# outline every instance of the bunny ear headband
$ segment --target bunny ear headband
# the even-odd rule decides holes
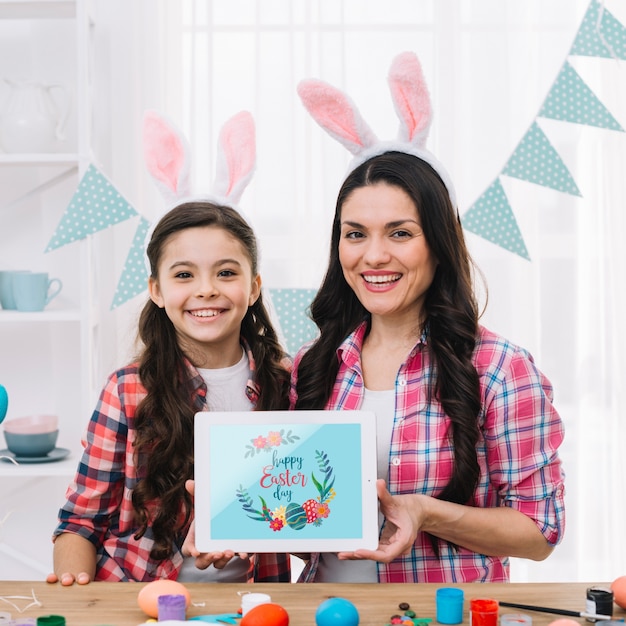
[[[147,168],[158,189],[166,202],[165,210],[161,212],[160,217],[168,210],[186,201],[197,199],[210,200],[236,208],[242,194],[252,177],[255,167],[256,153],[255,130],[254,120],[249,112],[242,111],[230,118],[223,126],[219,134],[216,173],[211,193],[201,197],[190,195],[190,149],[186,138],[178,128],[163,115],[150,109],[144,116],[143,133],[144,155]]]
[[[395,109],[400,121],[398,136],[395,141],[380,141],[367,124],[351,99],[338,89],[320,80],[307,78],[298,84],[298,93],[304,105],[314,119],[328,134],[346,147],[354,156],[349,166],[348,173],[370,158],[393,150],[411,154],[427,162],[438,174],[447,188],[452,204],[456,208],[456,196],[450,176],[444,167],[425,146],[432,119],[432,112],[430,98],[418,58],[413,52],[404,52],[394,58],[388,76],[388,80]]]

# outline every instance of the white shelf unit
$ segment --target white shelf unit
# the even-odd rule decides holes
[[[0,554],[0,579],[40,578],[52,569],[51,535],[65,488],[77,466],[80,450],[80,439],[95,403],[103,375],[99,369],[97,282],[97,241],[90,237],[44,253],[82,175],[92,161],[93,31],[89,0],[61,1],[47,0],[0,0],[0,79],[27,80],[66,84],[73,98],[67,126],[67,146],[63,151],[43,154],[0,153],[0,269],[28,269],[46,272],[64,282],[62,292],[41,312],[30,313],[0,310],[0,382],[7,388],[10,403],[6,420],[28,414],[51,413],[59,415],[59,447],[71,449],[68,459],[49,463],[15,465],[0,460]],[[7,92],[0,89],[0,107]],[[0,448],[5,448],[4,438],[0,435]]]

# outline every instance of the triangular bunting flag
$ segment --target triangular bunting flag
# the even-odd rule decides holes
[[[317,326],[308,316],[307,311],[318,289],[296,288],[277,288],[268,290],[278,318],[279,325],[284,337],[287,349],[290,354],[295,355],[298,349],[307,342],[315,338],[318,334]]]
[[[585,16],[569,54],[573,56],[581,56],[626,59],[626,29],[598,0],[593,0]]]
[[[537,123],[533,122],[531,127],[518,145],[502,171],[501,174],[527,181],[573,195],[581,195],[575,182],[562,160]]]
[[[461,221],[464,229],[474,233],[495,244],[528,260],[530,258],[522,237],[520,230],[501,183],[498,178],[464,214]]]
[[[121,195],[98,169],[94,165],[89,165],[80,182],[45,251],[47,252],[78,240],[82,240],[89,235],[103,230],[113,225],[137,215],[136,211]]]
[[[539,114],[540,117],[548,118],[614,130],[624,131],[619,124],[580,77],[571,65],[566,61],[550,91]]]
[[[147,289],[148,272],[145,259],[145,251],[146,237],[150,226],[150,222],[142,217],[139,223],[134,236],[132,244],[127,256],[123,271],[118,283],[111,307],[112,310],[123,304],[134,297]]]

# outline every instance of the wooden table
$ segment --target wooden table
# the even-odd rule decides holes
[[[609,583],[588,583],[514,583],[446,585],[430,584],[266,584],[186,583],[186,588],[190,591],[192,604],[188,609],[187,617],[237,611],[241,604],[239,592],[261,592],[269,594],[273,601],[283,606],[289,613],[291,626],[315,626],[315,611],[324,600],[334,596],[349,599],[357,608],[360,615],[360,626],[385,626],[392,614],[403,612],[398,609],[399,602],[408,602],[419,617],[431,617],[435,625],[435,594],[437,587],[454,586],[462,588],[465,593],[464,625],[469,623],[467,609],[469,598],[488,597],[503,601],[546,606],[577,611],[585,611],[587,586],[600,586],[608,588]],[[65,616],[67,626],[137,626],[149,618],[138,608],[137,595],[143,583],[94,583],[84,586],[63,587],[42,582],[0,581],[0,596],[29,596],[32,590],[43,606],[26,609],[20,616],[33,617],[52,614]],[[537,612],[521,611],[533,617],[533,626],[546,626],[560,616]],[[626,612],[615,605],[613,619],[617,621],[626,617]],[[0,611],[9,611],[15,618],[19,613],[0,600]],[[499,614],[521,612],[516,609],[501,607]],[[11,600],[21,608],[29,604],[29,600]],[[582,625],[592,626],[583,618],[570,618]]]

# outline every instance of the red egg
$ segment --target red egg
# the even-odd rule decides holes
[[[247,611],[241,620],[240,626],[288,626],[289,622],[289,617],[287,611],[281,606],[275,603],[266,603],[255,606]]]
[[[139,592],[138,597],[138,604],[142,611],[152,618],[158,618],[158,597],[162,595],[184,595],[186,599],[186,607],[189,606],[191,600],[189,591],[180,583],[173,580],[164,579],[162,580],[156,580],[146,584]]]
[[[610,588],[613,593],[614,597],[614,602],[623,609],[626,609],[626,576],[621,576],[616,579],[612,583]]]

